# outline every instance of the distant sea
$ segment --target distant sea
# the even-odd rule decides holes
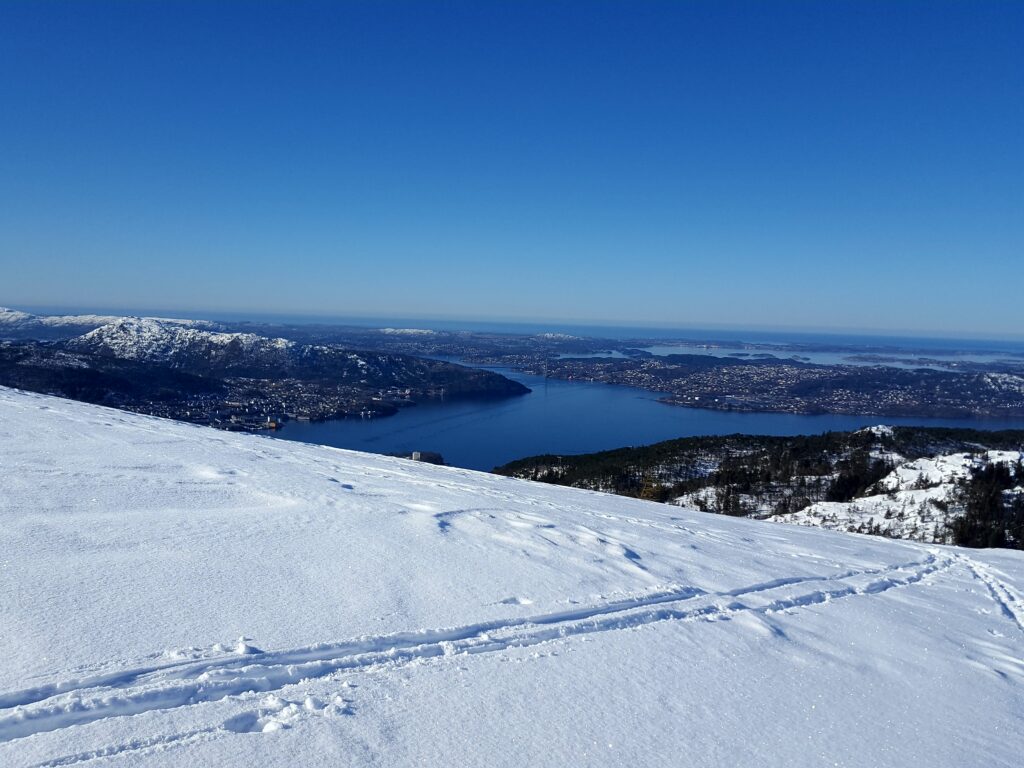
[[[384,327],[519,334],[556,333],[621,341],[631,339],[661,340],[701,343],[720,343],[799,346],[819,349],[838,347],[854,352],[899,351],[940,354],[960,353],[1024,355],[1024,338],[1010,339],[956,338],[930,336],[873,334],[804,330],[756,330],[729,328],[652,327],[567,323],[554,321],[536,322],[503,322],[484,320],[460,320],[386,316],[377,317],[297,315],[183,310],[156,310],[140,308],[111,308],[35,306],[18,308],[37,314],[100,314],[175,317],[187,319],[205,319],[222,322],[249,322],[275,324],[327,324],[371,328]]]

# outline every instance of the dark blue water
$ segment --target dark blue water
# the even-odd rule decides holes
[[[989,429],[1024,428],[1024,420],[952,420],[833,415],[756,414],[685,408],[658,403],[654,393],[626,387],[594,383],[558,381],[501,369],[502,373],[527,385],[533,390],[529,395],[502,401],[466,401],[419,405],[405,410],[395,416],[370,420],[349,420],[318,423],[290,423],[276,435],[283,438],[378,453],[404,453],[416,450],[441,452],[447,464],[484,471],[518,458],[546,453],[571,454],[647,444],[676,437],[741,433],[779,435],[819,433],[831,430],[848,430],[876,424],[950,426]]]

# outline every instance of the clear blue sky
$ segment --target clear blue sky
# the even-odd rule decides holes
[[[7,0],[0,5],[0,304],[305,313],[632,322],[677,325],[903,330],[996,335],[1024,335],[1024,2],[511,2],[59,2]]]

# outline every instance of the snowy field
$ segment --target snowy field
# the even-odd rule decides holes
[[[940,547],[723,517],[607,495],[164,421],[0,388],[0,765],[379,766],[1019,766],[1024,747],[1024,559],[1020,553]]]

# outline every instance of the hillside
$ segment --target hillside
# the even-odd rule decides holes
[[[49,397],[0,389],[0,522],[0,763],[7,768],[35,765],[381,765],[1014,766],[1024,748],[1024,556],[1011,551],[972,551],[729,518],[604,494],[192,426]]]
[[[399,354],[356,350],[332,344],[307,344],[250,333],[213,330],[204,322],[125,317],[103,324],[77,337],[55,341],[0,341],[0,385],[114,406],[144,413],[232,429],[272,429],[291,419],[316,420],[394,415],[400,408],[435,399],[512,397],[530,392],[525,386],[499,374],[442,361]]]
[[[768,517],[773,521],[941,543],[961,543],[972,546],[1024,547],[1024,474],[1021,451],[975,450],[968,453],[951,454],[898,462],[888,474],[849,501],[817,501],[797,511]],[[684,505],[694,500],[685,495],[675,501]]]
[[[346,349],[336,345],[311,345],[249,333],[211,331],[182,325],[177,322],[147,318],[122,318],[63,343],[64,348],[97,356],[166,366],[201,376],[271,379],[289,378],[336,383],[351,383],[366,387],[444,387],[450,395],[490,395],[503,396],[526,393],[526,387],[498,374],[437,361],[403,355]]]
[[[297,345],[283,339],[266,337],[249,333],[229,333],[181,325],[176,322],[151,318],[124,317],[115,320],[78,337],[67,341],[66,346],[71,349],[111,357],[153,363],[161,363],[183,368],[198,368],[205,371],[260,368],[287,365],[289,361],[289,354]]]
[[[1024,430],[990,431],[967,429],[877,426],[856,431],[797,436],[738,435],[685,438],[648,445],[574,456],[540,456],[521,459],[495,469],[498,474],[667,502],[708,512],[937,543],[1024,548]]]

